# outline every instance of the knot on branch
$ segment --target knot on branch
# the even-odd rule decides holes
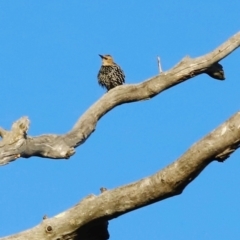
[[[42,149],[43,150],[38,152],[42,153],[38,156],[46,157],[47,158],[62,159],[62,158],[67,159],[71,157],[71,156],[75,154],[75,150],[74,148],[67,145],[62,139],[54,141],[52,141],[51,136],[50,137],[50,142],[48,138],[44,144],[43,142],[41,147]]]
[[[207,69],[205,72],[207,74],[211,77],[215,79],[221,80],[225,80],[224,69],[223,71],[223,66],[217,62],[218,63],[215,63],[208,68]]]

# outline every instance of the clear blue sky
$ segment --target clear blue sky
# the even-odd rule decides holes
[[[62,134],[70,130],[82,113],[106,92],[98,86],[96,76],[101,63],[98,54],[112,54],[125,71],[127,83],[138,83],[158,73],[156,57],[160,55],[164,71],[170,69],[185,56],[197,57],[209,52],[240,30],[240,1],[172,1],[132,1],[67,1],[59,0],[23,1],[0,1],[0,78],[1,86],[0,103],[1,109],[0,126],[9,129],[12,123],[22,116],[29,116],[31,122],[30,135],[34,136],[46,133]],[[168,90],[151,100],[119,106],[102,118],[98,124],[95,132],[70,160],[57,161],[37,158],[22,159],[0,168],[0,237],[11,234],[36,226],[45,214],[51,217],[69,208],[91,193],[99,194],[99,188],[103,186],[110,189],[132,182],[154,173],[172,162],[197,141],[239,110],[239,92],[240,84],[239,71],[240,51],[238,50],[222,61],[226,75],[226,81],[213,80],[206,75],[202,75]],[[240,239],[240,173],[240,151],[224,163],[212,163],[181,195],[133,212],[111,221],[109,227],[111,239],[153,240],[218,239]]]

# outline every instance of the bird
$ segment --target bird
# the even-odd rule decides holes
[[[113,88],[117,86],[121,85],[125,83],[125,75],[123,71],[120,66],[115,63],[112,56],[107,54],[108,55],[100,55],[99,53],[99,55],[102,59],[102,64],[98,73],[98,82],[101,86],[106,88],[107,90],[108,91]]]

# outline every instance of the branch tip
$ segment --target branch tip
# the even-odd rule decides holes
[[[103,187],[101,187],[100,190],[101,193],[105,192],[106,190],[107,192],[107,188]]]
[[[225,80],[225,76],[223,68],[223,66],[217,62],[215,63],[208,68],[207,69],[205,73],[209,75],[211,77],[218,80]]]
[[[160,57],[158,55],[157,59],[158,65],[159,74],[161,74],[163,72],[162,69]]]

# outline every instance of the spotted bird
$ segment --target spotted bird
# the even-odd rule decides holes
[[[120,67],[120,66],[115,63],[111,55],[100,55],[99,53],[99,55],[102,59],[102,64],[100,69],[98,73],[98,82],[101,86],[106,88],[108,91],[113,88],[124,83],[125,83],[125,76],[123,71]]]

